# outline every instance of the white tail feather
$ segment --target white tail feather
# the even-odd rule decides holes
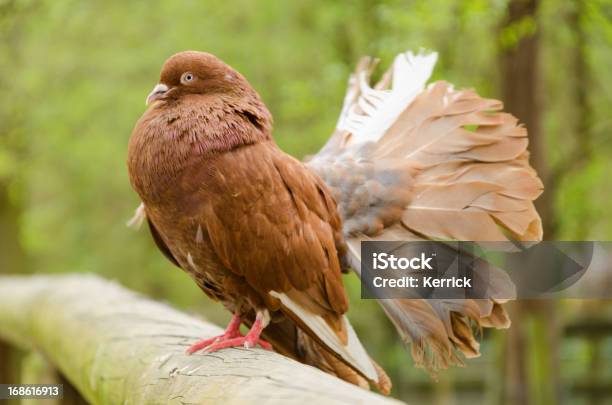
[[[375,90],[370,85],[367,71],[360,71],[357,78],[352,77],[349,82],[349,89],[345,98],[345,102],[337,126],[338,130],[345,130],[351,132],[355,143],[372,142],[377,141],[393,123],[399,115],[414,99],[424,88],[431,75],[437,60],[437,52],[427,54],[423,51],[417,54],[409,51],[396,56],[393,66],[392,89]],[[353,102],[356,96],[355,80],[358,80],[360,94],[357,103]]]
[[[146,218],[146,214],[144,205],[142,202],[136,209],[134,214],[131,219],[127,221],[126,226],[136,230],[140,229]]]
[[[290,311],[302,321],[327,347],[333,351],[349,364],[370,380],[377,383],[379,379],[376,369],[366,351],[363,347],[347,318],[343,315],[343,320],[346,326],[348,342],[345,346],[341,341],[337,334],[333,331],[324,318],[309,311],[298,304],[284,293],[280,293],[272,290],[269,294],[280,300],[283,306]]]

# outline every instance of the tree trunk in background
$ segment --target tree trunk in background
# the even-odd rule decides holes
[[[20,210],[17,206],[11,199],[8,192],[7,185],[0,180],[0,275],[7,273],[22,273],[26,271],[26,255],[19,241],[19,218]],[[0,383],[6,384],[10,383],[13,384],[20,383],[20,376],[21,370],[20,365],[23,353],[5,343],[0,341]],[[16,405],[20,403],[19,400],[8,400],[5,405]]]
[[[501,87],[505,110],[516,116],[528,128],[531,156],[530,161],[545,183],[548,183],[549,172],[545,152],[545,141],[541,126],[539,50],[538,0],[510,0],[508,4],[507,15],[501,26],[500,39]],[[558,349],[559,331],[554,303],[547,301],[530,302],[526,301],[516,301],[511,309],[513,323],[508,336],[506,350],[506,386],[504,392],[504,402],[511,404],[559,403]],[[544,193],[536,202],[536,206],[542,218],[545,239],[554,239],[555,227],[553,199],[554,191],[546,188]]]
[[[574,130],[574,138],[576,143],[575,156],[573,162],[578,168],[591,160],[593,150],[591,124],[592,116],[588,98],[588,94],[590,82],[590,74],[588,65],[587,44],[586,34],[583,20],[587,5],[584,0],[575,0],[573,9],[568,21],[575,37],[574,54],[574,77],[572,78],[574,85],[574,105],[576,113],[576,122]],[[593,217],[588,216],[579,222],[578,229],[576,229],[575,240],[584,240],[588,238],[588,232],[592,225]],[[557,185],[567,173],[563,172],[555,173],[558,177],[552,180]],[[568,167],[568,171],[573,168]]]
[[[516,44],[508,44],[501,49],[501,87],[505,110],[518,117],[521,122],[527,127],[529,134],[531,157],[530,161],[539,174],[544,180],[548,175],[545,152],[545,141],[541,129],[540,77],[539,64],[539,27],[535,27],[535,32],[529,32],[529,28],[519,28],[530,25],[525,21],[531,21],[537,25],[537,16],[538,0],[511,0],[508,5],[507,15],[502,27],[502,31],[512,30],[521,37]],[[552,217],[552,205],[546,191],[536,202],[536,206],[543,219],[545,230],[545,239],[551,230],[546,228],[551,221],[545,220]]]
[[[26,253],[20,241],[20,221],[23,208],[19,199],[11,195],[10,187],[18,170],[9,170],[8,174],[0,177],[0,276],[4,273],[26,273],[28,266]],[[19,30],[14,28],[21,26],[16,16],[19,15],[21,5],[15,0],[8,1],[0,2],[0,36],[2,40],[0,47],[0,57],[6,60],[17,62],[16,52],[19,48],[18,42]],[[0,383],[8,383],[15,384],[21,382],[21,364],[24,356],[23,352],[3,342],[0,342]],[[13,145],[9,140],[15,124],[16,103],[12,99],[10,103],[6,103],[0,107],[0,148],[6,148],[9,154],[15,152]],[[4,94],[10,94],[9,88],[14,79],[12,73],[4,71],[0,79],[0,92]],[[1,402],[6,405],[21,404],[20,400],[9,400]]]
[[[0,273],[21,273],[25,272],[26,267],[26,255],[19,239],[20,231],[20,227],[19,223],[21,211],[17,203],[11,199],[6,182],[0,181]]]
[[[21,273],[26,272],[27,264],[27,258],[23,247],[20,242],[20,222],[22,211],[21,201],[10,193],[10,187],[20,172],[18,168],[13,167],[0,176],[0,273]],[[14,0],[0,2],[0,37],[2,41],[0,48],[0,57],[4,60],[10,60],[18,67],[21,34],[22,30],[21,18],[30,6]],[[10,156],[21,153],[22,142],[14,142],[14,129],[19,126],[17,111],[20,109],[16,101],[12,101],[0,106],[0,148],[5,148]],[[10,71],[4,71],[0,78],[0,93],[9,94],[16,72]],[[20,160],[20,156],[14,160]]]

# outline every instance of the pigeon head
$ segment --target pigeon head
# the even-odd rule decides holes
[[[170,173],[179,167],[175,163],[187,161],[187,156],[226,151],[244,145],[272,140],[272,116],[258,94],[241,74],[212,54],[192,51],[186,51],[175,54],[165,61],[161,70],[159,81],[148,96],[146,102],[150,107],[146,109],[134,128],[131,143],[134,170],[140,170],[151,162],[162,170]],[[170,155],[174,157],[161,163],[157,157]]]
[[[170,102],[179,100],[190,95],[215,95],[232,98],[260,98],[244,77],[228,65],[215,56],[209,53],[193,51],[184,51],[173,55],[165,62],[162,68],[159,82],[153,89],[146,99],[147,105],[159,100]]]

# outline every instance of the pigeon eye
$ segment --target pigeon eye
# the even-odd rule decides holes
[[[182,74],[181,81],[184,85],[185,84],[192,82],[194,79],[194,75],[191,73],[189,72]]]

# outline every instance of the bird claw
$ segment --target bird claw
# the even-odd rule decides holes
[[[223,342],[243,335],[240,334],[226,333],[210,338],[202,340],[194,344],[188,348],[186,352],[189,354],[192,354],[203,349],[205,350],[209,347],[220,342]]]
[[[258,345],[266,350],[273,350],[272,344],[260,338],[261,331],[265,327],[263,319],[264,315],[258,313],[250,331],[244,337],[240,331],[240,318],[236,315],[232,316],[232,320],[223,334],[212,338],[202,340],[196,343],[187,349],[187,354],[191,354],[203,349],[204,353],[212,353],[225,348],[236,347],[252,348]]]
[[[204,348],[203,353],[211,353],[227,348],[237,347],[252,348],[258,345],[264,349],[268,350],[272,350],[272,345],[268,342],[262,339],[258,338],[256,339],[252,337],[247,335],[248,336],[242,336],[213,343]]]

